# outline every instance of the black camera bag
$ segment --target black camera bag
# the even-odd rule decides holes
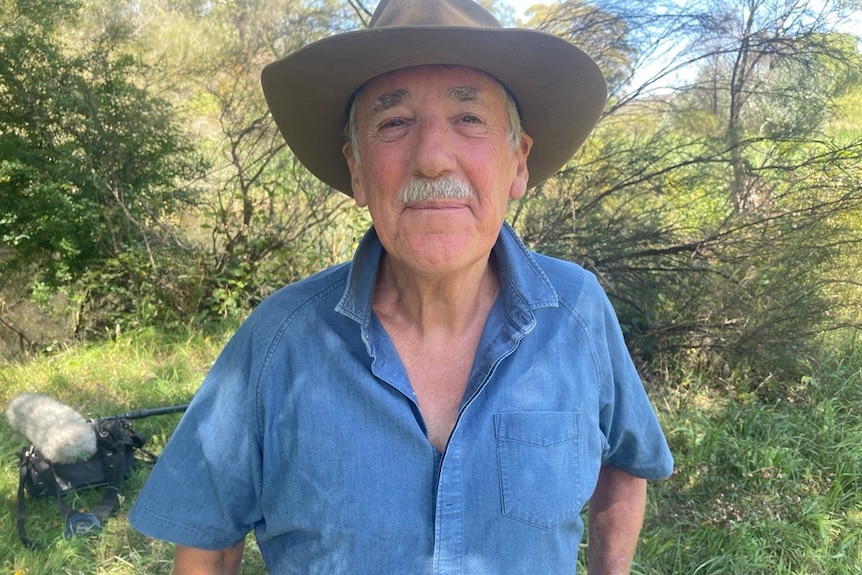
[[[91,421],[97,441],[97,452],[90,457],[66,464],[51,464],[32,444],[20,453],[17,524],[19,536],[23,544],[30,549],[38,546],[26,536],[25,523],[26,513],[25,492],[34,497],[56,496],[60,512],[66,520],[65,537],[98,532],[104,519],[108,517],[117,505],[123,480],[135,466],[135,451],[140,450],[151,458],[156,458],[143,448],[145,437],[134,430],[130,422],[121,418],[107,418]],[[98,488],[106,490],[102,500],[91,512],[79,511],[69,506],[63,498],[68,492]]]

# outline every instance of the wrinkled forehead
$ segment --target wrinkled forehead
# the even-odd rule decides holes
[[[420,85],[438,84],[444,88],[446,96],[456,101],[487,101],[492,104],[496,98],[502,102],[504,88],[495,78],[480,70],[468,67],[449,65],[425,65],[396,70],[376,77],[363,84],[355,93],[352,100],[362,109],[374,112],[381,111],[398,105],[410,99],[413,91]]]

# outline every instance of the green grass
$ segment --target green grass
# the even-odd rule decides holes
[[[727,392],[699,383],[664,396],[675,400],[661,409],[676,462],[674,477],[653,487],[648,519],[638,557],[636,573],[655,574],[753,575],[757,574],[846,575],[862,573],[862,358],[862,349],[856,349],[846,361],[816,367],[817,373],[783,385],[784,392],[765,400],[747,396],[729,398]]]
[[[168,336],[150,331],[119,338],[115,341],[85,346],[23,364],[0,364],[0,402],[3,408],[14,395],[28,391],[44,392],[73,407],[86,417],[103,416],[146,408],[178,404],[189,401],[215,357],[226,341],[227,335],[209,336],[194,334],[186,337]],[[17,504],[17,452],[27,443],[1,419],[0,431],[0,573],[27,575],[96,575],[169,574],[171,567],[172,547],[164,543],[146,539],[127,525],[126,516],[149,471],[150,466],[142,462],[127,480],[119,509],[103,524],[103,532],[96,537],[65,541],[62,537],[63,525],[54,500],[28,500],[27,530],[30,537],[48,546],[43,550],[27,550],[19,543],[16,528]],[[161,450],[180,417],[178,413],[135,420],[134,427],[149,438],[146,447],[157,452]],[[262,562],[252,550],[243,573],[264,573]],[[92,509],[102,494],[93,492],[83,494],[76,507]]]
[[[670,480],[651,484],[648,515],[632,573],[646,575],[687,574],[708,575],[846,575],[862,573],[862,349],[856,344],[840,359],[810,367],[806,376],[795,382],[770,382],[769,397],[729,393],[728,389],[757,387],[713,381],[696,370],[675,369],[652,393],[676,458],[676,471]],[[90,417],[189,401],[228,335],[206,336],[196,333],[182,337],[143,332],[111,342],[85,346],[23,364],[0,364],[0,405],[24,390],[46,392]],[[150,468],[143,463],[127,481],[119,510],[106,521],[104,531],[96,537],[68,541],[62,540],[62,523],[53,501],[28,501],[28,531],[33,538],[49,543],[45,550],[27,550],[18,542],[16,528],[17,452],[26,441],[10,430],[3,418],[0,431],[0,573],[28,575],[103,574],[169,574],[172,550],[169,545],[142,537],[129,527],[125,517]],[[160,450],[176,424],[177,414],[138,420],[134,426],[148,436],[150,449]],[[262,562],[250,539],[243,574],[265,573]],[[83,494],[80,506],[93,506],[99,494]]]

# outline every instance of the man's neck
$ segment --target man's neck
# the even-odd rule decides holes
[[[447,337],[455,337],[475,329],[477,322],[483,326],[486,318],[500,290],[500,282],[493,258],[482,261],[459,273],[430,277],[421,276],[399,266],[391,257],[384,255],[379,271],[373,299],[374,310],[384,324],[406,328],[414,337],[425,339],[435,334]]]

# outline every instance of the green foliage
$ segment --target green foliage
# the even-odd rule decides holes
[[[172,130],[171,119],[163,101],[152,99],[128,80],[136,75],[138,65],[127,57],[111,60],[111,45],[94,44],[88,52],[70,57],[49,36],[41,35],[37,26],[3,39],[5,58],[0,75],[3,87],[0,120],[3,130],[0,146],[3,159],[2,197],[4,228],[3,240],[21,258],[45,266],[44,280],[60,285],[78,278],[91,264],[116,255],[127,244],[141,243],[139,226],[144,219],[158,217],[175,206],[177,199],[172,186],[177,175],[187,168],[174,160],[182,150]]]
[[[628,23],[612,10],[608,10],[600,3],[593,3],[580,0],[567,0],[550,6],[540,5],[534,6],[531,10],[532,15],[529,26],[563,37],[581,48],[595,60],[602,70],[612,93],[619,88],[631,77],[637,50],[631,41],[632,31]]]
[[[96,300],[114,299],[111,314],[133,312],[135,298],[143,284],[159,282],[159,259],[169,259],[173,245],[168,220],[192,196],[178,185],[197,176],[199,167],[179,132],[170,105],[139,86],[147,67],[118,49],[123,31],[112,27],[71,50],[63,43],[62,28],[76,24],[80,8],[70,3],[59,5],[56,11],[43,11],[40,4],[21,3],[4,14],[0,32],[3,54],[0,64],[0,159],[0,242],[9,249],[2,268],[33,270],[36,282],[56,289],[96,311]],[[92,325],[111,319],[94,312]]]
[[[203,315],[242,317],[252,306],[279,287],[333,263],[333,253],[343,257],[359,231],[350,224],[359,220],[345,208],[351,202],[316,181],[288,152],[269,115],[260,90],[259,70],[263,64],[322,36],[357,25],[350,11],[337,2],[290,2],[263,0],[251,4],[231,2],[217,5],[179,5],[154,2],[141,6],[142,42],[152,46],[153,61],[172,61],[169,89],[177,94],[177,105],[194,123],[198,147],[212,162],[205,178],[205,191],[198,196],[194,209],[183,214],[187,256],[195,262],[193,291],[184,299],[188,304],[181,316]],[[170,29],[179,32],[170,42],[163,43],[163,13],[170,14]],[[202,41],[189,45],[189,38],[197,38]]]
[[[809,365],[799,380],[777,382],[787,393],[783,398],[762,402],[750,393],[734,397],[716,389],[712,374],[697,367],[667,382],[673,391],[661,394],[668,402],[664,415],[670,443],[676,458],[676,472],[668,482],[656,486],[635,573],[786,574],[854,574],[862,560],[862,492],[859,487],[862,480],[862,419],[854,407],[861,399],[860,343],[856,341],[843,353],[819,365]],[[753,386],[748,380],[723,387],[746,388]],[[684,358],[674,363],[675,368],[694,364]],[[747,377],[741,374],[725,374],[724,378]]]
[[[681,349],[694,350],[722,366],[752,369],[760,373],[795,372],[819,344],[821,334],[859,324],[858,244],[862,239],[862,126],[853,122],[833,123],[843,109],[852,114],[852,104],[840,105],[860,89],[860,51],[847,35],[833,32],[801,2],[778,7],[754,2],[739,14],[720,3],[705,6],[697,19],[677,6],[601,2],[632,63],[671,37],[683,47],[678,59],[691,63],[695,73],[677,78],[676,90],[644,98],[655,78],[628,87],[635,98],[616,88],[607,114],[588,144],[557,177],[527,195],[514,212],[516,227],[536,250],[582,263],[597,274],[614,301],[630,343],[640,359],[648,362]],[[558,33],[591,21],[566,3],[540,13],[533,23]],[[612,77],[624,70],[602,61]],[[844,129],[839,140],[832,134],[835,124]]]
[[[307,173],[286,150],[260,95],[260,65],[325,34],[357,26],[350,10],[334,2],[261,1],[256,4],[151,3],[67,4],[63,11],[40,11],[40,4],[15,4],[0,32],[8,59],[1,64],[0,117],[0,223],[0,266],[12,273],[30,273],[40,301],[65,302],[71,337],[81,339],[152,323],[167,325],[216,318],[245,316],[251,306],[279,287],[349,256],[368,221],[346,208],[350,200],[332,192]],[[33,348],[46,346],[32,320],[0,308],[0,319]],[[26,307],[20,292],[0,294],[20,308]]]

